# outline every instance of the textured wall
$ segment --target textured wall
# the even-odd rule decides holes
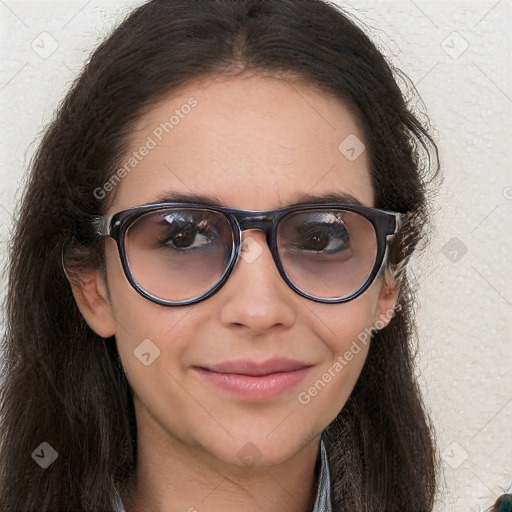
[[[510,378],[512,315],[512,173],[511,166],[512,68],[509,64],[512,42],[512,1],[384,1],[337,2],[354,15],[391,60],[412,79],[426,107],[415,101],[420,110],[426,108],[441,149],[445,182],[434,203],[437,230],[423,257],[415,260],[411,268],[417,276],[420,287],[417,315],[419,323],[417,373],[436,427],[442,460],[441,488],[436,511],[462,512],[483,510],[512,485],[512,442],[509,430],[512,418],[512,383]],[[27,164],[46,123],[90,52],[129,9],[141,2],[69,1],[24,2],[7,0],[0,2],[2,60],[0,91],[2,130],[0,157],[0,255],[3,268],[12,215]]]

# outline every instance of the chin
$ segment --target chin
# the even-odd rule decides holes
[[[284,429],[280,432],[275,431],[268,434],[266,430],[253,428],[254,434],[247,431],[236,435],[231,431],[232,437],[227,434],[213,445],[211,435],[202,446],[212,455],[228,464],[255,469],[267,467],[282,463],[291,458],[303,448],[309,444],[316,435],[308,436],[304,430],[301,436],[297,428],[292,432],[288,429]]]

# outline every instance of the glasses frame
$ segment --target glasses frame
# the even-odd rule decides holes
[[[199,203],[165,202],[134,207],[109,215],[94,215],[92,221],[97,235],[114,239],[117,245],[124,273],[131,286],[143,297],[157,304],[165,306],[180,306],[196,303],[206,299],[218,291],[227,281],[239,257],[241,246],[242,231],[256,229],[263,231],[274,261],[281,276],[291,289],[305,298],[322,303],[343,303],[355,299],[370,287],[380,270],[386,254],[388,237],[397,234],[402,221],[403,213],[387,211],[363,205],[346,203],[306,203],[273,210],[246,210],[214,205],[208,205]],[[125,236],[129,226],[144,214],[170,208],[177,209],[200,209],[224,214],[231,225],[234,241],[229,262],[224,272],[215,285],[199,296],[181,301],[170,301],[154,296],[139,285],[133,276],[127,257],[125,245]],[[308,293],[296,286],[288,277],[281,262],[277,244],[277,233],[280,222],[290,213],[312,210],[332,210],[339,209],[360,214],[372,223],[376,234],[377,246],[376,260],[371,272],[365,282],[352,294],[337,298],[322,298]]]

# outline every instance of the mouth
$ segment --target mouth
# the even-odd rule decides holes
[[[193,368],[206,382],[244,399],[253,400],[261,400],[273,398],[285,392],[299,383],[314,365],[286,359],[275,359],[260,363],[254,361],[242,360],[222,363],[206,367],[198,366]]]

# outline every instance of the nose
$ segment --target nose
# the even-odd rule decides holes
[[[242,326],[253,333],[261,333],[279,326],[291,327],[294,323],[297,315],[294,305],[296,301],[295,292],[290,289],[279,273],[274,261],[264,233],[259,230],[243,230],[242,235],[242,244],[238,259],[226,283],[219,293],[222,297],[221,320],[225,326],[232,325]]]

